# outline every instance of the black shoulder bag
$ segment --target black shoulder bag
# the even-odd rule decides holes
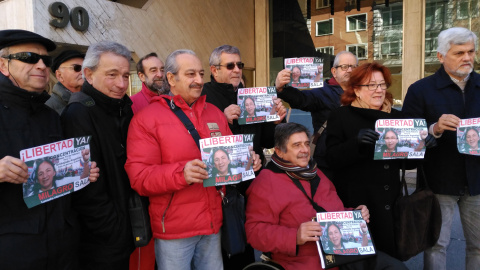
[[[243,195],[240,194],[236,188],[232,187],[226,186],[226,194],[220,191],[221,187],[216,187],[222,197],[222,202],[223,224],[221,228],[221,235],[222,247],[230,258],[233,255],[239,254],[244,252],[246,247],[246,240],[245,223],[246,219],[245,214],[245,201]],[[172,101],[167,98],[164,98],[174,114],[180,119],[196,143],[198,148],[200,149],[200,143],[199,145],[200,136],[194,125],[181,109]]]
[[[423,167],[422,165],[418,166],[417,171],[417,186],[415,191],[409,195],[405,179],[405,164],[403,161],[402,176],[402,180],[400,196],[395,203],[394,207],[395,231],[395,235],[397,250],[397,258],[404,261],[433,246],[439,238],[442,221],[440,207],[439,203],[433,192],[429,188],[426,179]]]

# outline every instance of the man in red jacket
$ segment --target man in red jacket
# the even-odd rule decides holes
[[[127,142],[127,162],[125,166],[133,188],[141,195],[149,197],[151,222],[155,243],[156,260],[159,269],[223,269],[220,247],[220,236],[219,232],[222,222],[221,196],[215,187],[203,187],[203,180],[208,178],[205,163],[201,161],[201,153],[194,140],[184,125],[171,109],[177,107],[182,110],[195,127],[201,139],[216,136],[232,135],[227,120],[222,112],[213,105],[205,101],[205,96],[200,96],[202,90],[204,70],[198,57],[191,50],[177,50],[167,57],[165,67],[164,87],[171,92],[171,97],[161,96],[153,98],[151,104],[136,114],[132,120],[129,130]],[[254,155],[254,170],[260,169],[261,165],[259,155]]]

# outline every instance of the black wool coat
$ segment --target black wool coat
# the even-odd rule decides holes
[[[356,207],[360,205],[366,205],[370,212],[370,221],[369,225],[376,247],[380,250],[394,256],[396,252],[394,234],[393,206],[400,191],[400,171],[403,160],[373,160],[374,154],[374,145],[360,144],[357,140],[357,136],[360,130],[365,128],[374,129],[376,120],[381,119],[395,119],[404,118],[402,113],[394,109],[389,113],[377,110],[357,108],[350,106],[345,106],[339,108],[331,113],[328,122],[327,147],[327,159],[334,173],[332,180],[337,190],[338,195],[346,207]]]

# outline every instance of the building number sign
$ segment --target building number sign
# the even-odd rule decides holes
[[[84,31],[88,29],[89,23],[89,17],[88,13],[86,9],[82,7],[74,7],[70,13],[68,7],[63,3],[59,2],[55,2],[50,4],[48,9],[51,16],[57,18],[50,20],[50,25],[59,28],[63,28],[67,26],[69,21],[70,21],[73,28],[78,31]]]

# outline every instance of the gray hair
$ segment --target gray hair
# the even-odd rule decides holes
[[[3,56],[7,56],[9,53],[9,47],[5,47],[5,48],[0,49],[0,57]]]
[[[461,27],[453,27],[440,32],[438,39],[438,45],[437,52],[445,56],[450,49],[452,44],[457,45],[462,45],[473,41],[475,47],[475,51],[477,51],[477,38],[476,34],[469,30],[465,28]]]
[[[288,123],[284,123],[278,124],[275,128],[274,139],[275,143],[275,147],[279,149],[283,152],[285,153],[287,150],[287,143],[292,134],[299,133],[304,133],[306,134],[308,138],[310,138],[310,134],[307,128],[304,126],[300,124],[292,122]]]
[[[336,56],[334,60],[332,68],[333,67],[337,67],[339,64],[340,59],[339,59],[341,55],[348,54],[349,54],[355,57],[357,66],[358,64],[358,57],[354,54],[348,51],[343,51],[339,52]]]
[[[189,54],[195,56],[197,55],[192,50],[184,49],[180,49],[173,52],[169,55],[167,57],[165,61],[164,69],[164,73],[162,90],[166,93],[170,92],[170,87],[167,76],[168,73],[172,73],[177,79],[177,74],[179,70],[179,66],[176,59],[177,56],[183,54]]]
[[[128,48],[121,44],[111,41],[103,41],[90,45],[86,53],[85,58],[82,65],[82,73],[85,77],[84,72],[85,68],[89,68],[94,72],[98,66],[100,58],[102,54],[110,52],[123,57],[130,62],[131,58],[131,54]]]
[[[238,48],[234,46],[228,45],[223,45],[214,49],[210,56],[209,61],[210,66],[216,66],[221,64],[221,54],[223,53],[232,54],[236,54],[240,56],[240,52]]]

